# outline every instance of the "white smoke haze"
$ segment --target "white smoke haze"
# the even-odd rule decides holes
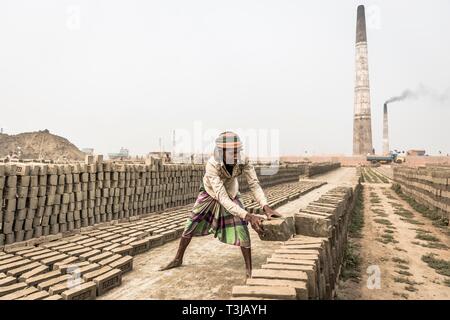
[[[401,95],[392,97],[385,102],[387,104],[400,101],[417,99],[422,97],[426,97],[430,99],[443,104],[449,100],[450,96],[450,87],[446,89],[442,94],[433,89],[422,84],[420,84],[416,90],[412,90],[408,89],[404,90]]]

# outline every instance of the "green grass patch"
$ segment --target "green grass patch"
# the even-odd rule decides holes
[[[404,270],[396,270],[397,273],[404,276],[411,276],[414,275],[409,272]]]
[[[394,210],[394,214],[401,216],[405,218],[411,219],[415,216],[414,215],[411,211],[401,208],[402,209],[398,209]]]
[[[411,224],[416,225],[425,225],[425,224],[414,219],[408,218],[400,218],[401,221],[404,221]]]
[[[361,238],[362,236],[361,232],[364,225],[364,207],[363,186],[361,186],[359,194],[358,194],[352,214],[350,223],[349,228],[349,240],[346,247],[345,246],[342,269],[340,276],[341,280],[345,281],[350,279],[356,282],[359,282],[361,277],[361,264],[362,260],[359,254],[359,247],[354,241],[355,238]]]
[[[433,242],[440,242],[440,240],[436,237],[432,235],[424,233],[422,233],[418,232],[415,238],[421,240]]]
[[[445,260],[437,258],[436,259],[436,254],[430,253],[422,256],[422,261],[424,261],[430,267],[434,269],[437,273],[442,275],[449,276],[450,278],[450,261]]]
[[[398,257],[393,257],[392,260],[393,262],[401,264],[408,264],[410,263],[406,260]]]
[[[418,289],[411,285],[409,285],[405,287],[406,290],[411,292],[415,292],[419,290]]]
[[[445,279],[443,283],[445,285],[449,287],[450,287],[450,279]]]
[[[378,219],[374,219],[374,220],[376,223],[389,226],[393,224],[388,220],[386,219],[376,218]]]
[[[446,245],[442,243],[438,242],[430,242],[423,244],[424,243],[419,244],[423,247],[435,249],[448,249],[450,248]]]
[[[418,284],[418,283],[408,278],[402,277],[396,277],[395,276],[394,281],[398,283],[402,283],[407,284],[411,286]]]

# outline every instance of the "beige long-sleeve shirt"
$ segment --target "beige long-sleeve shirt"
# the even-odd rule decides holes
[[[261,187],[254,168],[247,159],[242,163],[235,165],[231,176],[223,163],[216,160],[213,155],[208,161],[206,165],[206,170],[203,180],[204,187],[206,191],[210,196],[219,201],[220,204],[224,206],[226,210],[232,214],[244,219],[247,213],[247,211],[241,208],[239,205],[232,201],[236,196],[239,190],[237,177],[244,174],[248,182],[251,191],[256,201],[263,207],[269,203]]]

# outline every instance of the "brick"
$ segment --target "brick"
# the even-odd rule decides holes
[[[53,266],[54,263],[61,261],[67,258],[69,256],[65,254],[60,254],[55,256],[54,256],[44,259],[40,260],[41,263],[45,265],[52,266]]]
[[[23,297],[18,299],[19,300],[41,300],[45,298],[49,297],[49,293],[45,291],[39,291],[34,293]]]
[[[63,298],[59,295],[53,295],[48,297],[43,299],[41,300],[63,300]]]
[[[241,296],[249,297],[253,297],[270,298],[288,300],[295,300],[297,296],[296,290],[294,288],[285,286],[234,286],[232,290],[232,295],[235,297],[243,297]]]
[[[252,278],[262,278],[275,279],[296,280],[300,280],[307,281],[308,279],[307,275],[305,272],[301,271],[279,270],[259,269],[257,269],[252,271]]]
[[[296,292],[296,298],[299,300],[308,300],[308,292],[307,285],[305,281],[291,280],[270,279],[260,278],[249,278],[246,282],[247,285],[256,286],[285,286],[294,288]]]
[[[34,269],[37,267],[41,266],[41,264],[37,262],[30,262],[30,263],[23,266],[21,266],[17,268],[8,270],[7,273],[9,276],[18,277],[24,273],[25,273]]]
[[[266,241],[286,241],[292,237],[295,231],[294,221],[292,217],[288,217],[284,218],[274,218],[270,220],[264,220],[262,224],[264,232],[259,235],[260,239]]]
[[[84,281],[82,278],[78,278],[71,281],[65,281],[52,286],[48,289],[49,294],[52,295],[60,294],[63,292],[78,286],[85,282]]]
[[[63,264],[58,266],[58,270],[60,270],[62,274],[69,273],[77,273],[82,268],[90,265],[90,262],[86,261],[82,261],[84,262],[77,262],[69,264]]]
[[[97,255],[91,257],[87,259],[89,262],[93,263],[97,263],[97,262],[107,258],[113,255],[113,253],[111,252],[104,252]]]
[[[67,252],[67,254],[73,256],[77,256],[77,257],[83,254],[91,252],[93,250],[90,248],[82,248],[72,251]]]
[[[21,255],[26,258],[30,258],[36,256],[51,252],[53,252],[49,249],[47,249],[41,248],[40,250],[32,251],[33,252],[28,252],[24,254]]]
[[[42,254],[31,257],[30,259],[34,261],[38,261],[49,258],[55,256],[60,255],[60,252],[56,251],[52,251]]]
[[[86,273],[82,276],[84,281],[88,282],[93,280],[95,278],[113,269],[112,267],[108,266],[104,266],[96,270]]]
[[[304,265],[315,266],[317,262],[316,261],[315,259],[308,260],[304,259],[292,259],[284,258],[270,257],[266,259],[268,263],[280,264],[289,265]]]
[[[132,255],[135,255],[143,253],[149,250],[150,249],[149,244],[149,240],[147,239],[142,239],[144,240],[140,240],[130,243],[130,244],[133,248]]]
[[[0,287],[11,285],[17,282],[17,279],[14,277],[10,276],[6,276],[0,279]]]
[[[32,286],[38,285],[39,283],[47,281],[51,279],[57,278],[57,277],[61,276],[61,272],[58,270],[54,270],[56,271],[52,271],[39,274],[28,278],[24,281],[27,285]]]
[[[82,275],[89,272],[99,269],[101,266],[99,264],[93,263],[88,264],[90,265],[83,266],[80,268],[79,268],[78,272]]]
[[[0,267],[4,265],[5,265],[18,261],[23,260],[23,257],[19,256],[13,256],[11,257],[0,261]]]
[[[97,263],[101,265],[101,266],[108,265],[113,262],[123,257],[119,254],[115,254],[113,255],[108,257],[97,262]]]
[[[91,248],[91,250],[87,252],[80,255],[79,256],[80,260],[83,261],[87,260],[87,259],[100,253],[102,251],[98,250],[92,250]]]
[[[122,271],[119,269],[113,269],[93,279],[97,286],[97,295],[99,296],[112,289],[116,287],[121,285],[122,279]]]
[[[77,262],[79,260],[78,257],[72,256],[70,256],[65,259],[61,261],[57,262],[53,264],[52,269],[55,270],[60,269],[60,266],[64,265],[68,265]]]
[[[147,238],[149,243],[149,247],[152,248],[157,247],[163,244],[164,244],[163,237],[164,236],[159,235],[155,235]]]
[[[41,274],[48,271],[49,269],[49,267],[44,265],[41,265],[27,272],[22,274],[19,278],[19,281],[25,281],[28,279]]]
[[[74,276],[70,274],[66,274],[41,282],[36,286],[41,290],[49,290],[49,288],[60,283],[65,282],[75,281]]]
[[[64,300],[91,300],[95,299],[96,295],[97,285],[93,282],[87,282],[85,283],[68,290],[64,291],[61,295]]]
[[[128,255],[132,255],[133,251],[133,247],[129,245],[122,245],[120,246],[115,248],[111,250],[111,252],[119,254],[124,256]]]
[[[13,284],[6,286],[0,287],[0,297],[4,296],[23,289],[27,287],[28,286],[24,283],[21,282]]]
[[[109,266],[113,268],[117,268],[121,270],[122,272],[122,274],[124,274],[132,270],[133,268],[133,257],[129,256],[125,256],[109,264]]]
[[[22,298],[34,293],[38,292],[38,289],[34,287],[30,287],[28,288],[22,289],[9,294],[5,295],[0,298],[0,300],[14,300]]]
[[[8,264],[0,265],[0,272],[6,272],[9,270],[17,268],[24,265],[28,264],[31,261],[28,259],[23,259],[22,257],[22,260],[13,262]]]

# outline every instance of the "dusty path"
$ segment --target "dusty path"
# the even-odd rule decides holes
[[[363,238],[355,242],[361,246],[359,252],[362,259],[361,266],[361,279],[358,284],[350,280],[340,285],[338,292],[338,298],[343,299],[450,299],[450,283],[446,283],[450,278],[439,274],[422,260],[422,256],[432,253],[436,253],[436,258],[450,260],[450,238],[419,213],[414,210],[391,189],[391,183],[364,183],[364,226],[362,232]],[[378,271],[380,283],[378,288],[376,282]],[[438,248],[424,247],[430,246]]]
[[[178,246],[178,240],[170,242],[160,247],[153,249],[147,253],[139,255],[134,258],[134,270],[124,276],[122,285],[99,298],[102,299],[229,299],[232,286],[245,283],[244,262],[239,248],[223,244],[211,236],[193,239],[186,253],[183,267],[162,272],[157,271],[159,267],[168,263],[175,253]],[[329,182],[329,183],[277,209],[280,213],[291,214],[316,199],[336,185],[342,185],[356,180],[356,168],[341,168],[329,173],[315,177],[315,179]],[[251,229],[253,264],[255,268],[263,264],[268,256],[272,254],[274,249],[280,246],[281,242],[267,242],[260,241],[256,233]]]

